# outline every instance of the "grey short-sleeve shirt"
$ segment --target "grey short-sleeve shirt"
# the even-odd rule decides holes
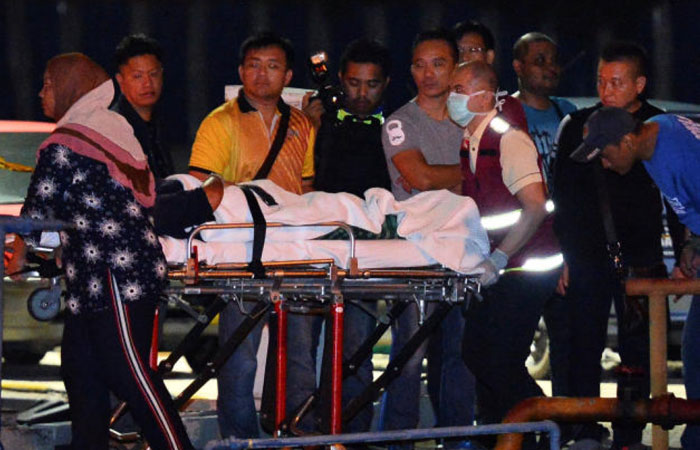
[[[462,129],[452,122],[449,118],[439,121],[432,119],[417,104],[414,99],[393,113],[385,122],[382,132],[382,142],[392,183],[392,192],[397,200],[404,200],[420,192],[414,189],[411,193],[407,192],[395,181],[400,177],[400,173],[392,161],[392,157],[403,151],[414,149],[420,150],[428,164],[435,165],[454,165],[460,162],[459,153],[462,137]]]

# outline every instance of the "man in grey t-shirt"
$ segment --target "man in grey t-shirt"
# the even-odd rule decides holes
[[[421,107],[419,102],[420,92],[419,96],[402,107],[389,117],[384,126],[382,141],[392,183],[392,191],[397,200],[404,200],[422,191],[458,186],[461,181],[458,168],[456,174],[452,173],[459,164],[459,152],[462,136],[460,128],[448,118],[437,120]],[[405,190],[408,186],[412,187],[410,191]]]
[[[449,33],[437,30],[420,33],[414,42],[411,72],[419,94],[387,119],[382,132],[382,141],[392,183],[392,191],[398,200],[406,199],[422,191],[440,189],[452,189],[456,192],[461,192],[461,173],[459,163],[459,151],[462,138],[461,129],[449,119],[445,103],[449,94],[449,79],[457,61],[458,51]],[[458,308],[452,308],[430,344],[428,385],[438,427],[471,425],[473,421],[474,380],[461,358],[461,340],[465,322]],[[416,428],[418,422],[421,367],[428,346],[425,342],[414,354],[403,369],[399,378],[387,387],[380,418],[380,430]],[[392,326],[392,358],[417,330],[419,320],[417,305],[411,304]],[[458,442],[444,442],[448,449]],[[438,369],[434,370],[434,361],[439,361]]]

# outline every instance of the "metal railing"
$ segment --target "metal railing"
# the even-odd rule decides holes
[[[473,426],[450,427],[404,430],[339,434],[333,435],[320,435],[297,437],[289,437],[254,439],[226,439],[219,441],[212,441],[204,448],[208,450],[236,450],[291,447],[324,446],[339,444],[349,444],[428,440],[448,438],[460,438],[470,436],[515,433],[526,433],[539,432],[548,434],[550,442],[550,450],[559,450],[560,431],[558,426],[552,421],[540,421],[540,422],[500,424]]]
[[[640,279],[631,279],[626,281],[626,294],[631,295],[649,296],[650,360],[650,370],[651,394],[653,398],[661,396],[668,393],[667,368],[667,304],[666,299],[668,295],[700,294],[700,280]],[[655,424],[652,429],[652,446],[654,450],[668,450],[668,431]]]

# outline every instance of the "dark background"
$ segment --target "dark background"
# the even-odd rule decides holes
[[[595,67],[600,49],[611,39],[636,40],[649,51],[652,64],[649,97],[700,103],[699,1],[591,1],[543,2],[494,1],[488,2],[462,1],[272,1],[84,1],[9,0],[0,2],[0,87],[0,119],[44,120],[37,95],[41,87],[44,65],[49,58],[61,52],[82,51],[114,73],[112,57],[115,46],[126,33],[143,32],[158,39],[165,50],[165,86],[161,105],[169,138],[182,170],[198,125],[207,113],[222,102],[224,85],[237,83],[238,46],[253,31],[272,29],[293,41],[297,55],[292,86],[312,87],[306,68],[306,59],[310,53],[324,48],[330,55],[332,73],[337,72],[337,61],[344,46],[353,39],[365,36],[381,39],[392,50],[394,69],[386,100],[386,109],[391,112],[413,96],[409,70],[411,40],[417,31],[439,25],[450,27],[462,19],[477,19],[489,26],[497,37],[497,67],[503,87],[511,92],[518,88],[511,66],[513,42],[527,31],[543,31],[559,41],[562,62],[565,68],[559,94],[567,96],[595,96]]]

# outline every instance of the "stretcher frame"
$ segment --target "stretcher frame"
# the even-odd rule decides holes
[[[324,398],[330,409],[324,431],[330,434],[341,434],[343,423],[347,423],[369,402],[376,400],[387,385],[396,378],[415,351],[456,305],[466,307],[472,298],[480,299],[480,286],[475,276],[460,273],[441,267],[397,269],[364,269],[359,267],[355,252],[357,243],[351,227],[341,222],[324,222],[304,225],[290,225],[279,223],[266,223],[267,227],[329,226],[342,228],[347,232],[350,257],[346,268],[339,268],[333,259],[320,259],[266,262],[262,263],[263,272],[251,269],[250,263],[226,263],[206,264],[199,262],[195,238],[205,230],[254,228],[252,223],[202,225],[192,230],[186,242],[186,261],[170,268],[169,279],[181,282],[180,286],[171,286],[166,290],[170,301],[180,305],[195,317],[196,323],[180,344],[156,369],[161,375],[172,371],[176,361],[196,346],[196,340],[213,319],[229,302],[237,302],[247,316],[202,371],[173,401],[179,410],[185,409],[191,398],[205,383],[218,374],[222,366],[269,311],[270,344],[275,350],[268,353],[264,392],[274,391],[273,408],[268,408],[264,393],[260,418],[262,425],[275,437],[304,434],[296,427],[302,416]],[[320,309],[327,313],[326,349],[330,368],[329,382],[321,386],[290,417],[286,417],[286,383],[287,315],[290,310],[307,311]],[[410,302],[416,302],[420,312],[419,326],[416,332],[390,362],[386,371],[343,409],[341,400],[343,377],[355,372],[366,358],[371,357],[373,346]],[[364,300],[385,299],[393,304],[384,318],[379,319],[375,330],[353,355],[344,361],[342,351],[344,306],[345,298]],[[182,299],[182,295],[202,295],[217,294],[216,298],[201,315],[197,313]],[[243,309],[243,298],[257,300],[250,312]],[[125,405],[120,405],[113,414],[112,423],[124,412]],[[428,302],[438,302],[433,312],[426,315]]]

